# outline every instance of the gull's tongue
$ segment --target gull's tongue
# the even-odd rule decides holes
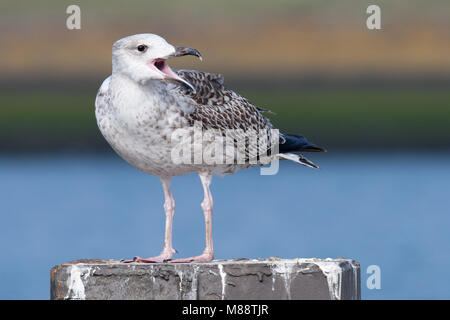
[[[173,80],[179,83],[185,87],[190,91],[195,94],[196,91],[194,87],[188,82],[180,77],[174,72],[173,71],[165,61],[163,61],[163,65],[162,63],[161,68],[157,67],[161,72],[168,76],[167,79],[169,80]],[[160,62],[155,62],[158,63]]]

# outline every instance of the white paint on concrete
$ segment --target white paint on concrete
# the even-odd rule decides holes
[[[191,300],[197,300],[198,281],[198,275],[199,265],[197,264],[193,266],[192,280],[191,285],[191,289],[186,295],[184,299]]]
[[[339,262],[338,262],[329,258],[319,261],[312,262],[317,265],[321,270],[327,279],[329,290],[331,300],[341,300],[342,280],[342,271],[343,273],[342,267],[339,266]]]
[[[178,275],[180,280],[179,287],[180,295],[180,299],[181,299],[183,294],[182,290],[183,278],[183,270],[179,270],[179,269],[178,265],[175,265],[175,271],[176,271]]]
[[[296,265],[296,261],[294,260],[289,260],[285,259],[287,260],[281,260],[270,262],[272,272],[278,274],[283,278],[285,287],[287,293],[287,297],[290,301],[291,297],[290,287],[291,281],[291,275],[293,271],[294,266]],[[274,283],[272,283],[272,291],[274,291]]]
[[[223,267],[223,264],[219,264],[218,266],[219,272],[221,278],[222,290],[222,294],[221,298],[223,301],[225,297],[226,283],[226,279],[227,275],[225,271],[224,273]]]
[[[352,261],[351,264],[352,269],[353,273],[354,289],[353,295],[351,299],[356,300],[359,298],[358,295],[359,290],[358,281],[358,268],[360,268],[356,265],[355,261]]]
[[[64,299],[82,300],[86,300],[85,290],[85,286],[82,280],[87,281],[91,273],[91,267],[81,266],[81,264],[72,264],[68,270],[67,286],[68,288],[67,293]]]

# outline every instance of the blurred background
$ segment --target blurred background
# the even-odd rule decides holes
[[[49,269],[63,262],[80,258],[115,259],[156,255],[161,249],[164,229],[163,196],[158,179],[144,174],[130,166],[111,150],[97,128],[94,113],[94,100],[100,84],[111,73],[111,46],[118,38],[137,33],[157,33],[171,44],[194,47],[203,54],[203,62],[187,57],[169,61],[173,68],[190,68],[220,73],[225,77],[227,86],[250,99],[255,105],[273,110],[277,115],[268,115],[276,126],[286,132],[301,133],[330,152],[310,156],[322,169],[317,171],[283,162],[276,176],[260,176],[257,168],[214,180],[212,188],[215,199],[214,230],[216,258],[256,257],[351,257],[361,263],[363,299],[450,299],[449,274],[450,136],[450,3],[446,0],[371,1],[351,0],[329,1],[298,0],[162,1],[71,1],[43,0],[38,2],[3,0],[0,4],[0,293],[0,299],[49,299]],[[202,192],[199,180],[194,174],[173,180],[176,209],[173,242],[181,257],[194,255],[203,250],[204,228],[201,208]],[[75,3],[81,7],[81,30],[67,30],[66,7]],[[371,3],[381,6],[381,30],[368,30],[366,9]],[[368,265],[380,265],[382,277],[380,290],[369,290],[366,285]]]

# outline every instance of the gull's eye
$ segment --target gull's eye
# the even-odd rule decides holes
[[[145,52],[148,48],[148,46],[144,45],[139,45],[137,48],[137,50],[141,52]]]

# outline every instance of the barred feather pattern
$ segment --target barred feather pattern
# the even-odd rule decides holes
[[[181,77],[193,85],[196,90],[195,92],[187,92],[182,89],[178,89],[179,94],[190,96],[195,102],[195,107],[193,112],[186,115],[191,126],[197,122],[201,123],[202,129],[209,131],[216,130],[221,136],[225,136],[227,132],[235,141],[235,149],[240,145],[245,145],[245,161],[258,158],[258,154],[262,154],[271,148],[270,142],[272,138],[271,129],[274,129],[269,119],[263,116],[262,112],[269,111],[255,106],[250,101],[224,86],[224,78],[219,74],[210,73],[193,70],[176,70],[175,72]],[[269,145],[259,144],[260,150],[258,150],[258,146],[250,142],[247,135],[248,131],[257,133],[266,132]],[[230,129],[237,130],[230,135]]]
[[[256,130],[273,128],[269,120],[260,113],[265,111],[253,105],[249,100],[226,88],[223,84],[224,79],[222,75],[191,70],[177,70],[177,74],[192,84],[197,91],[194,93],[188,93],[197,104],[194,112],[190,114],[190,120],[192,125],[194,121],[201,121],[204,129],[241,129],[245,130],[250,129]]]

